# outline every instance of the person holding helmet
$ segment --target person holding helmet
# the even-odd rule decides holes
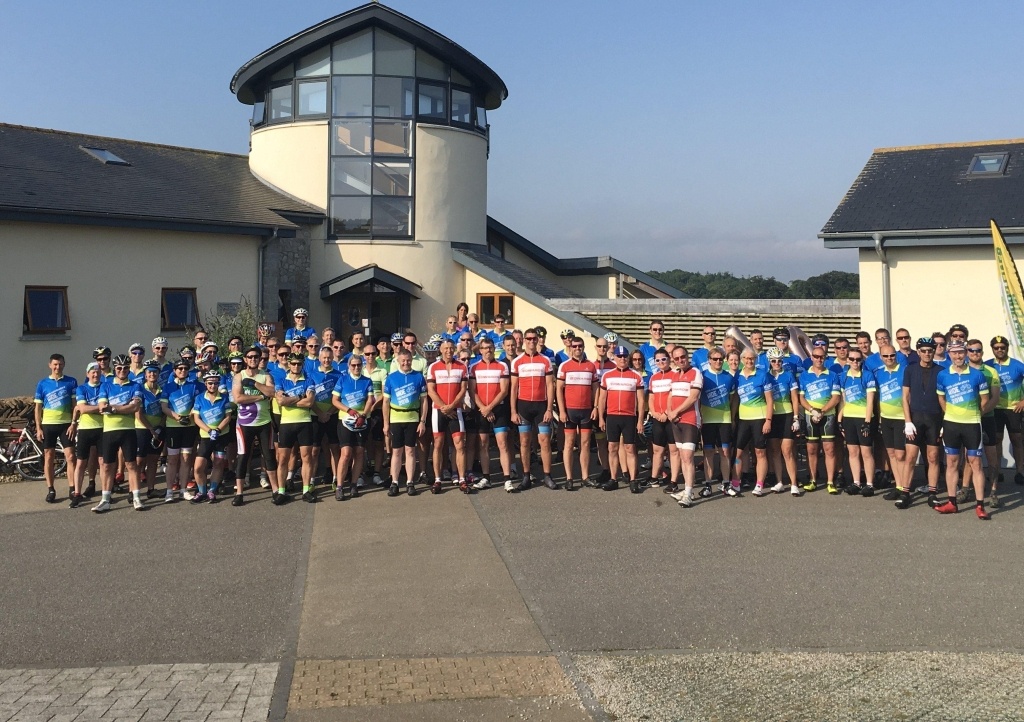
[[[359,488],[355,481],[360,478],[365,460],[365,449],[369,428],[368,420],[377,402],[372,377],[363,374],[364,361],[360,353],[352,353],[346,362],[346,369],[339,373],[331,393],[332,408],[337,409],[336,429],[337,433],[337,444],[331,451],[337,455],[333,462],[336,469],[336,482],[335,497],[337,501],[343,501],[349,496],[356,498],[359,494]]]
[[[92,509],[98,513],[107,512],[111,507],[111,500],[119,454],[123,455],[135,510],[143,510],[145,506],[140,496],[138,469],[136,462],[136,437],[134,423],[136,413],[141,406],[141,391],[138,385],[129,380],[130,360],[126,354],[113,358],[114,379],[104,382],[99,398],[99,409],[103,417],[102,478],[103,488],[101,502]]]
[[[290,343],[296,336],[302,336],[304,339],[317,333],[315,328],[307,325],[308,311],[304,308],[300,307],[295,309],[293,313],[294,325],[285,332],[285,341]]]
[[[190,503],[197,504],[207,501],[214,504],[217,500],[217,490],[223,475],[227,455],[226,451],[230,437],[227,432],[233,411],[233,407],[222,385],[222,380],[218,371],[210,370],[204,373],[202,380],[206,391],[198,396],[192,410],[192,420],[199,432],[200,439],[195,461],[194,472],[198,491]],[[232,503],[237,507],[243,504],[241,493],[236,493]],[[207,490],[208,470],[212,459],[213,471],[210,477],[210,486]]]
[[[137,382],[140,386],[141,402],[135,418],[136,440],[136,462],[147,485],[147,498],[151,499],[157,496],[155,488],[158,461],[163,449],[164,417],[161,406],[161,388],[159,382],[160,367],[151,359],[144,366],[141,381]]]

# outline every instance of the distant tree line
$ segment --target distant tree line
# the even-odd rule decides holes
[[[791,299],[859,299],[859,276],[855,273],[832,271],[804,279],[793,280],[789,285],[774,278],[758,275],[739,277],[727,272],[702,273],[674,269],[666,272],[648,271],[651,276],[696,298]]]

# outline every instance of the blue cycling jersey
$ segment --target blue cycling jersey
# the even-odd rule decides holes
[[[285,333],[285,342],[290,343],[294,337],[300,335],[307,339],[311,336],[317,333],[315,328],[308,326],[300,330],[294,327],[288,329]]]
[[[346,372],[339,377],[332,392],[346,407],[360,411],[365,408],[369,400],[373,395],[373,383],[371,378],[361,375],[353,377],[351,373]]]
[[[161,387],[161,401],[166,402],[171,411],[182,416],[186,416],[191,413],[196,397],[205,392],[203,387],[193,381],[186,381],[180,385],[176,379],[172,380]],[[182,426],[172,417],[168,417],[167,422],[168,427],[178,427]]]
[[[838,376],[825,368],[820,374],[809,368],[799,377],[800,394],[812,407],[820,409],[829,403],[832,396],[838,396],[841,392]]]
[[[230,412],[232,407],[227,395],[219,393],[211,400],[205,392],[196,399],[193,410],[209,428],[217,428]],[[209,433],[202,430],[199,432],[204,439],[209,437]]]
[[[307,377],[313,385],[314,391],[314,400],[316,408],[320,411],[324,411],[332,407],[332,394],[338,381],[342,377],[342,372],[334,369],[324,372],[318,366],[307,373]]]
[[[37,385],[33,402],[42,406],[42,424],[54,424],[71,423],[73,408],[76,402],[77,379],[69,376],[63,376],[58,379],[48,377],[41,380]]]

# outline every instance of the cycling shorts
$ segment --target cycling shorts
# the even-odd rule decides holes
[[[396,450],[403,447],[408,448],[416,448],[418,438],[417,429],[420,422],[392,422],[389,427],[389,435],[391,439],[393,449]]]
[[[281,448],[291,448],[297,445],[301,447],[313,446],[314,436],[314,430],[312,421],[303,421],[305,422],[281,424],[278,431],[278,440]]]
[[[359,431],[355,431],[348,428],[340,421],[336,425],[336,432],[337,444],[341,447],[361,447],[365,446],[369,433],[369,428],[368,426]]]
[[[314,445],[320,447],[326,438],[329,446],[339,446],[338,429],[340,425],[337,419],[333,417],[322,423],[318,418],[313,418],[314,430]]]
[[[983,416],[981,420],[982,440],[983,446],[996,446],[999,441],[999,437],[996,418],[994,414],[989,416]]]
[[[506,433],[510,430],[511,426],[510,417],[510,409],[508,405],[500,405],[492,409],[493,421],[489,420],[477,411],[473,411],[476,417],[477,431],[479,435]]]
[[[881,418],[879,429],[883,444],[886,449],[899,450],[904,450],[906,445],[905,424],[904,420]]]
[[[519,401],[517,405],[517,409],[522,421],[518,426],[519,433],[529,433],[535,426],[539,434],[551,435],[551,427],[550,422],[545,423],[543,420],[547,410],[547,401]]]
[[[102,453],[103,463],[112,464],[118,461],[119,451],[123,454],[125,461],[133,463],[137,457],[135,428],[127,429],[104,431],[102,439]]]
[[[199,442],[197,453],[197,457],[210,461],[214,455],[225,456],[226,450],[232,439],[226,432],[219,435],[217,439],[213,440],[209,438],[201,438]]]
[[[767,436],[763,433],[764,419],[753,419],[749,420],[739,420],[737,428],[735,446],[738,449],[743,449],[751,442],[755,449],[765,449],[767,445]]]
[[[803,414],[807,441],[811,442],[824,441],[833,441],[837,431],[836,413],[833,411],[822,415],[821,419],[816,423],[812,421],[812,412],[804,410]]]
[[[911,412],[911,419],[917,430],[916,437],[913,442],[908,441],[907,444],[912,444],[919,447],[924,446],[939,446],[943,420],[942,416],[937,414],[930,414],[918,412]]]
[[[843,418],[842,425],[844,440],[847,446],[870,447],[873,445],[874,436],[871,423],[864,421],[863,417]],[[866,439],[861,434],[861,429],[866,425],[870,431]]]
[[[653,446],[665,447],[674,442],[674,438],[673,423],[669,421],[661,421],[651,418],[650,439]]]
[[[997,427],[998,437],[1002,438],[1004,428],[1012,435],[1022,433],[1022,414],[1009,409],[997,409],[994,410]]]
[[[772,418],[772,422],[770,431],[768,435],[769,439],[784,440],[790,440],[795,439],[795,434],[792,429],[792,424],[794,417],[794,413],[783,413],[775,412]]]
[[[165,443],[168,449],[178,449],[189,452],[195,447],[198,439],[198,428],[195,426],[188,426],[184,427],[169,427],[164,430],[165,439]]]
[[[610,415],[605,418],[606,435],[609,443],[617,443],[621,442],[627,445],[635,445],[637,440],[637,427],[638,417],[634,416]]]
[[[674,422],[671,425],[672,433],[674,442],[677,448],[687,450],[695,450],[700,434],[699,428],[695,424]]]
[[[591,417],[593,409],[570,409],[565,410],[563,424],[565,430],[580,431],[590,431],[593,427],[593,421]]]
[[[154,437],[150,431],[146,429],[136,429],[136,458],[145,458],[151,456],[157,456],[162,453],[164,444],[162,436],[155,437],[155,448],[154,445]]]
[[[56,449],[58,438],[64,445],[69,446],[71,441],[67,433],[70,427],[70,423],[63,423],[61,424],[42,424],[40,428],[43,430],[43,448],[48,450],[51,449]]]
[[[93,429],[81,429],[77,432],[75,446],[76,458],[81,461],[88,460],[91,450],[96,448],[99,453],[102,443],[103,431],[100,427]]]
[[[719,449],[728,450],[733,444],[732,423],[704,423],[701,428],[701,432],[702,444],[705,449]]]
[[[466,431],[466,425],[462,408],[455,409],[455,416],[448,416],[442,413],[436,408],[431,410],[431,427],[433,435],[438,436],[450,433],[453,437],[457,435],[463,435]]]
[[[949,421],[944,421],[942,441],[945,448],[945,453],[950,456],[957,456],[962,448],[969,457],[980,456],[982,448],[982,433],[981,424],[968,424]]]

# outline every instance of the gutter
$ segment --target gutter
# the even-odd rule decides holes
[[[884,245],[885,240],[882,233],[877,232],[872,235],[875,251],[882,265],[882,290],[883,312],[884,328],[891,329],[891,302],[890,269]]]
[[[279,239],[279,229],[275,226],[271,235],[264,238],[259,247],[258,254],[258,273],[257,306],[262,320],[265,316],[264,309],[264,279],[265,253],[270,241]]]

